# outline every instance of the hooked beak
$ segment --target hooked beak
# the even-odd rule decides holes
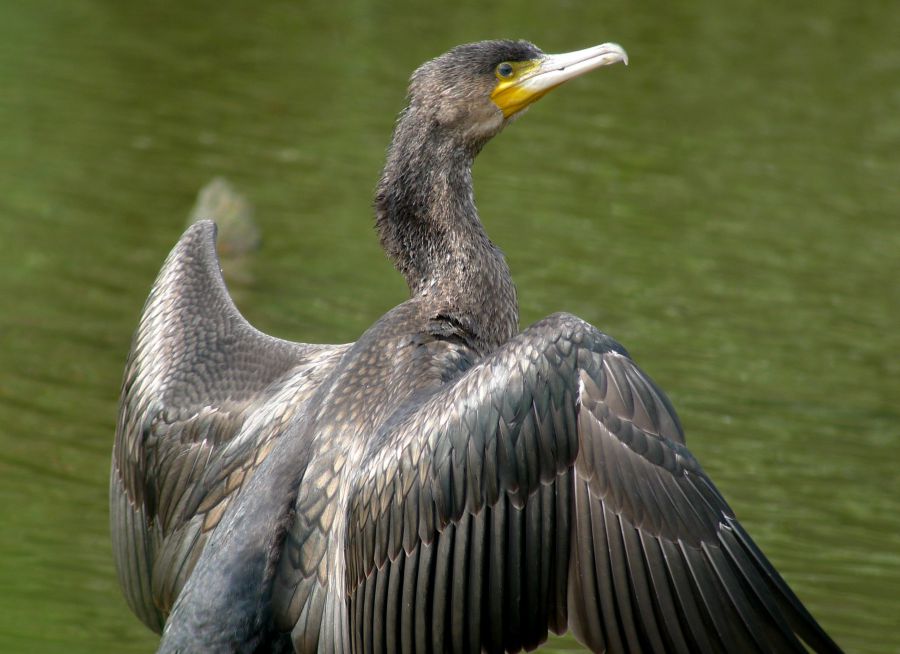
[[[507,118],[519,112],[561,84],[596,68],[620,62],[628,65],[628,55],[622,47],[614,43],[607,43],[593,47],[568,53],[541,56],[517,70],[515,76],[508,80],[501,79],[492,93],[491,98]]]

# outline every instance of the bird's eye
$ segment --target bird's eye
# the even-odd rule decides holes
[[[497,66],[496,71],[497,76],[503,78],[510,78],[513,74],[514,70],[511,64],[507,62],[503,62]]]

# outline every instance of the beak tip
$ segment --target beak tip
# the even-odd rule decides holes
[[[622,62],[625,66],[629,66],[629,57],[625,49],[616,43],[610,43],[605,45],[618,56],[618,60]]]

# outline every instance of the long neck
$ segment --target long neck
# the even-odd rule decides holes
[[[482,144],[466,145],[458,134],[408,109],[398,122],[376,196],[376,220],[382,246],[406,280],[412,296],[420,298],[436,316],[456,321],[489,348],[497,347],[517,333],[518,309],[515,291],[508,268],[502,254],[489,240],[478,217],[472,189],[471,165]]]

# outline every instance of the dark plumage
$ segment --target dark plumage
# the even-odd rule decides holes
[[[728,506],[684,444],[681,426],[669,401],[614,340],[572,315],[556,314],[519,333],[516,294],[506,263],[481,226],[472,197],[471,163],[484,144],[529,104],[569,77],[626,58],[614,44],[551,57],[526,42],[496,41],[461,46],[417,69],[411,80],[408,105],[398,120],[375,202],[380,241],[409,284],[411,298],[386,314],[351,345],[307,345],[278,340],[256,331],[235,310],[218,270],[211,222],[191,226],[171,253],[153,287],[133,342],[124,380],[111,475],[111,519],[116,563],[128,603],[144,623],[163,634],[160,651],[442,652],[518,651],[568,629],[595,652],[797,652],[839,652],[743,530]]]

